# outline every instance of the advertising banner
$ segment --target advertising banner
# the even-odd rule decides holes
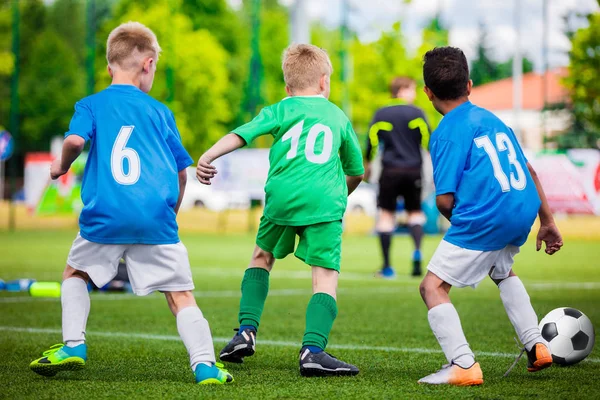
[[[600,215],[600,151],[592,149],[572,149],[565,152],[542,152],[533,155],[528,154],[529,161],[535,169],[544,188],[552,212],[572,214],[591,214]]]

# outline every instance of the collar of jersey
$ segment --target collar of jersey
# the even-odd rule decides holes
[[[473,104],[469,101],[466,102],[458,106],[445,115],[444,118],[446,118],[457,113],[461,110],[469,107]]]
[[[141,91],[138,87],[130,84],[111,84],[108,88],[118,89],[131,90],[137,91]]]
[[[283,99],[284,100],[286,100],[292,98],[326,98],[322,95],[321,94],[317,95],[312,95],[294,96],[289,96]]]

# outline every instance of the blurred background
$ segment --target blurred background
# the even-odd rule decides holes
[[[418,82],[417,105],[423,108],[433,129],[441,120],[424,95],[421,71],[423,53],[436,46],[452,45],[463,48],[469,60],[474,87],[471,101],[494,112],[515,130],[530,160],[538,170],[555,212],[571,216],[573,234],[586,236],[600,231],[600,169],[600,6],[597,0],[155,0],[0,0],[0,230],[76,228],[80,199],[80,178],[85,161],[83,156],[70,173],[57,182],[48,182],[48,166],[60,149],[62,134],[67,130],[76,100],[105,88],[111,82],[106,70],[105,52],[108,33],[120,23],[136,19],[154,30],[163,49],[151,95],[169,106],[174,113],[185,145],[195,159],[227,131],[250,120],[264,106],[286,97],[280,64],[283,50],[290,42],[309,42],[327,49],[334,66],[331,99],[348,114],[363,146],[374,111],[389,102],[388,85],[393,77],[405,74]],[[211,188],[199,185],[191,172],[180,223],[183,230],[214,232],[253,230],[258,216],[268,164],[269,139],[262,137],[253,147],[224,158],[219,167],[223,172]],[[350,198],[346,229],[352,232],[371,232],[376,214],[375,185],[365,184]],[[423,199],[428,218],[428,233],[445,229],[435,212],[430,182]]]

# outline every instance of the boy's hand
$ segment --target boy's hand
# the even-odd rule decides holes
[[[560,250],[563,245],[562,237],[558,229],[554,223],[550,223],[546,224],[541,224],[537,237],[536,248],[538,252],[542,246],[543,241],[546,245],[545,253],[551,255]]]
[[[211,165],[209,161],[201,157],[198,162],[196,173],[196,176],[200,183],[207,185],[211,185],[210,180],[218,173],[215,167]]]
[[[50,176],[52,180],[56,180],[57,179],[68,172],[68,169],[63,169],[61,160],[57,159],[52,162],[50,169]]]

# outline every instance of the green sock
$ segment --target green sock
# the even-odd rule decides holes
[[[258,328],[269,288],[269,272],[261,268],[250,268],[246,270],[241,286],[242,296],[240,302],[239,321],[240,325],[249,325]]]
[[[307,307],[306,316],[306,330],[303,339],[302,346],[316,346],[324,350],[327,344],[329,335],[338,312],[336,301],[331,295],[324,293],[317,293],[312,296]]]

